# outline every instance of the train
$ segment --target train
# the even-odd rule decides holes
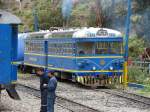
[[[12,14],[3,10],[0,10],[0,39],[1,43],[0,46],[0,94],[1,96],[1,91],[5,89],[11,98],[18,100],[20,99],[18,94],[16,90],[15,91],[15,87],[17,79],[17,65],[18,61],[17,57],[18,53],[17,54],[18,37],[18,25],[21,24],[21,20],[19,18]]]
[[[107,86],[118,85],[123,83],[124,66],[124,54],[123,39],[123,35],[118,31],[112,29],[102,28],[94,28],[82,28],[66,30],[57,30],[44,33],[39,36],[35,32],[34,36],[29,33],[25,40],[24,44],[25,44],[24,52],[23,57],[24,55],[24,60],[23,64],[28,70],[35,71],[36,68],[43,68],[46,70],[51,70],[55,71],[56,76],[61,79],[67,79],[76,82],[85,86],[95,87],[102,86]]]

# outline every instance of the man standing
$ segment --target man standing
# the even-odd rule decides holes
[[[49,79],[49,77],[44,73],[44,69],[43,68],[39,68],[36,70],[36,74],[40,77],[40,84],[41,98],[41,107],[40,112],[47,112],[47,88],[44,87],[45,83],[47,86]]]
[[[47,87],[47,92],[48,90],[47,95],[47,112],[54,112],[54,105],[56,97],[56,93],[55,93],[57,86],[57,80],[55,76],[54,77],[54,72],[53,71],[49,71],[48,76],[49,77],[50,77]]]

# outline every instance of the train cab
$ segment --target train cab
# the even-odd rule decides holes
[[[96,84],[96,85],[100,84],[100,80],[106,78],[105,83],[110,84],[115,80],[119,83],[122,83],[123,67],[124,60],[123,53],[123,38],[120,32],[114,30],[103,28],[90,28],[92,29],[88,29],[74,33],[73,38],[76,38],[76,64],[78,67],[77,69],[80,71],[77,76],[78,81],[84,84],[87,84],[88,81],[86,80],[92,80],[91,84]],[[99,78],[99,82],[97,79]]]

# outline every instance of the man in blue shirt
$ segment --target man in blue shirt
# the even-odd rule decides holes
[[[40,112],[47,112],[47,88],[44,87],[45,83],[47,86],[49,79],[49,77],[44,73],[44,69],[43,68],[39,68],[36,70],[36,74],[40,77],[40,84],[41,98],[41,107]]]
[[[55,76],[54,75],[54,71],[49,71],[48,74],[49,79],[50,77],[47,87],[47,112],[54,112],[54,105],[56,97],[56,91],[55,93],[57,86],[57,80]]]

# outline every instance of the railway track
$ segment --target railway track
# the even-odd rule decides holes
[[[100,111],[95,109],[84,105],[73,101],[59,96],[56,96],[56,103],[60,106],[70,111],[71,112],[102,112]],[[33,88],[22,84],[18,84],[16,87],[18,91],[19,90],[22,91],[35,96],[35,97],[40,98],[40,90],[38,89]]]
[[[106,89],[96,89],[93,91],[98,91],[113,95],[127,99],[131,101],[144,104],[150,106],[150,98],[143,96],[132,93],[131,93],[124,91],[120,90]]]

